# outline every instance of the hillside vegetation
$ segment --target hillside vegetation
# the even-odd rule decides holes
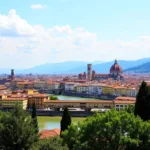
[[[146,63],[145,63],[136,67],[131,68],[124,70],[124,72],[128,72],[139,73],[150,73],[150,62]]]

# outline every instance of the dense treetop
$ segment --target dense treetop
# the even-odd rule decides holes
[[[32,144],[38,141],[39,137],[37,134],[36,134],[34,125],[32,119],[29,114],[20,108],[19,105],[16,105],[15,109],[8,113],[0,113],[0,149],[5,150],[22,150],[20,149],[28,150]]]
[[[83,122],[76,125],[71,125],[67,131],[66,129],[63,133],[63,142],[68,145],[68,147],[72,150],[96,150],[100,149],[105,150],[120,150],[118,149],[124,150],[133,149],[131,150],[138,149],[148,149],[150,145],[150,123],[148,122],[143,122],[141,118],[139,117],[135,117],[133,113],[128,113],[127,111],[123,110],[119,112],[115,110],[110,110],[104,114],[100,114],[96,113],[93,117],[89,117]]]
[[[49,139],[45,139],[38,142],[33,145],[30,149],[31,150],[68,150],[68,147],[66,146],[62,146],[62,139],[58,137],[56,137]]]
[[[51,97],[50,95],[50,100],[59,100],[57,96],[52,95]]]

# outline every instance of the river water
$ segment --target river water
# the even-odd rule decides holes
[[[58,121],[59,120],[54,120],[56,121],[46,118],[48,119],[40,119],[39,122],[39,126],[40,130],[45,129],[49,129],[60,128],[60,120]],[[88,98],[78,97],[70,96],[58,95],[54,95],[57,96],[59,100],[89,100],[87,99],[91,100],[93,98]],[[76,124],[78,120],[76,120],[75,122]],[[52,95],[51,93],[50,95]]]
[[[45,123],[39,126],[40,131],[41,130],[46,129],[50,130],[56,128],[60,128],[60,122],[58,121],[55,122],[45,121]]]
[[[46,129],[50,130],[56,128],[60,128],[60,122],[62,117],[56,116],[57,117],[43,116],[38,116],[38,121],[39,129],[41,130]],[[72,117],[71,119],[73,124],[77,124],[76,123],[84,120],[86,118],[82,117]]]

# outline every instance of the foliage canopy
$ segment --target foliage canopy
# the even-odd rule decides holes
[[[57,96],[52,95],[51,97],[50,95],[50,100],[59,100]]]
[[[76,125],[71,125],[68,130],[66,130],[62,133],[63,137],[63,143],[67,144],[70,149],[73,150],[96,150],[100,149],[105,150],[127,150],[142,149],[146,150],[149,149],[150,143],[150,122],[143,122],[143,120],[139,117],[135,117],[133,113],[128,113],[127,111],[123,110],[119,112],[115,110],[110,110],[104,114],[100,114],[96,113],[93,117],[89,117],[83,122],[79,123]]]
[[[37,142],[39,138],[35,131],[35,128],[32,119],[29,114],[19,107],[19,105],[16,105],[14,109],[11,112],[7,113],[1,113],[0,122],[0,149],[5,150],[22,150],[20,149],[28,150],[31,146],[33,143]]]

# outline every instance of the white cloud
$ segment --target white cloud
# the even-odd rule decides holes
[[[112,40],[109,41],[107,40],[104,41],[98,40],[96,34],[88,31],[82,28],[78,28],[72,29],[69,25],[59,26],[57,25],[53,27],[47,29],[40,25],[36,25],[34,26],[30,24],[24,19],[17,14],[15,10],[10,10],[8,15],[0,15],[0,52],[1,56],[0,63],[0,68],[10,67],[17,68],[27,68],[49,62],[59,62],[73,60],[93,61],[98,60],[112,60],[116,58],[119,59],[137,59],[143,57],[150,57],[150,36],[142,36],[138,38],[135,38],[139,40],[132,41]]]
[[[32,6],[31,4],[31,9],[41,9],[46,8],[46,5],[38,4],[33,4]]]
[[[27,21],[21,18],[17,15],[15,10],[13,9],[11,10],[10,10],[7,16],[1,15],[0,13],[0,36],[29,36],[33,34],[35,32],[33,27],[29,24],[28,23]]]

